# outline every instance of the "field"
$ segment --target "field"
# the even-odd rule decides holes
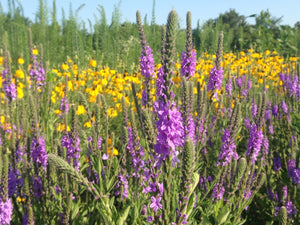
[[[219,31],[214,52],[195,50],[192,36],[191,14],[187,13],[184,43],[178,43],[176,36],[183,34],[177,31],[177,14],[174,10],[169,13],[166,26],[160,26],[160,51],[154,52],[147,40],[140,15],[137,11],[137,25],[139,57],[129,61],[130,45],[124,58],[117,58],[107,63],[105,57],[74,51],[65,58],[51,56],[51,49],[33,42],[34,27],[27,32],[28,45],[16,49],[8,37],[3,44],[3,51],[0,57],[0,186],[0,224],[211,224],[300,224],[299,208],[300,160],[299,146],[300,128],[300,106],[299,59],[294,55],[267,49],[259,51],[250,47],[234,52],[223,47],[227,32]],[[185,46],[180,53],[175,48],[179,46]]]

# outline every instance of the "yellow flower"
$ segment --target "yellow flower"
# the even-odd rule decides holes
[[[109,108],[108,111],[108,116],[112,118],[116,117],[118,115],[117,111],[113,108]]]
[[[76,113],[78,115],[84,114],[83,115],[87,112],[86,111],[83,105],[78,105],[78,107]]]
[[[0,58],[0,65],[2,65],[4,61],[4,57],[2,55]]]
[[[108,147],[108,154],[109,156],[118,155],[118,150],[115,148],[113,148],[113,152],[111,151],[111,147]]]
[[[84,126],[84,127],[88,127],[88,128],[92,127],[91,122],[92,121],[89,121],[85,123]]]
[[[24,78],[24,72],[20,69],[18,69],[15,74],[16,77],[21,79]]]
[[[91,61],[90,59],[89,66],[90,66],[94,68],[98,65],[97,64],[96,60],[92,59]]]
[[[17,64],[23,65],[24,63],[24,59],[20,57],[19,57],[17,61],[19,63]]]
[[[271,51],[267,50],[263,53],[267,56],[271,53],[269,52]]]
[[[18,86],[17,89],[17,95],[19,99],[23,98],[24,96],[23,89],[22,88]]]
[[[54,110],[54,113],[58,115],[59,114],[61,113],[61,110],[57,109],[58,110]]]
[[[32,48],[32,54],[37,55],[38,55],[38,51],[35,47],[33,50]]]
[[[65,64],[62,64],[61,69],[64,70],[68,70],[69,68],[68,64],[67,63],[63,63]]]
[[[25,198],[21,198],[19,195],[17,198],[17,201],[21,203],[21,202],[24,203],[25,202]]]
[[[65,129],[65,124],[63,124],[59,123],[57,129],[58,132],[64,131]],[[70,127],[68,125],[67,127],[67,131],[70,131]]]
[[[3,126],[5,122],[5,117],[4,116],[0,116],[0,121]]]
[[[75,62],[72,67],[73,70],[78,70],[78,66]]]

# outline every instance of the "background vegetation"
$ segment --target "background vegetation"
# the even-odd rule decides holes
[[[28,28],[32,29],[32,39],[34,44],[42,44],[44,48],[44,58],[46,62],[51,62],[51,66],[55,66],[67,59],[67,56],[77,60],[78,65],[85,60],[85,57],[90,57],[94,56],[96,60],[101,60],[103,64],[121,70],[133,70],[138,63],[140,52],[140,48],[138,36],[137,25],[133,22],[122,22],[120,14],[120,4],[116,5],[112,17],[111,23],[108,25],[107,16],[103,6],[97,5],[98,12],[94,25],[91,21],[87,24],[79,20],[78,16],[84,4],[75,10],[70,3],[69,18],[66,18],[64,9],[62,9],[62,20],[58,22],[57,13],[56,1],[54,0],[51,8],[48,8],[45,0],[39,0],[39,7],[35,15],[35,21],[31,21],[24,13],[23,7],[17,0],[8,0],[9,10],[5,13],[0,3],[0,43],[6,43],[13,59],[16,59],[21,53],[25,59],[29,60],[28,41]],[[257,51],[261,52],[267,49],[274,51],[285,57],[297,55],[300,47],[300,22],[298,22],[292,27],[288,25],[281,25],[281,18],[277,18],[271,15],[267,10],[250,16],[255,18],[255,24],[249,24],[245,15],[239,15],[235,10],[231,9],[223,14],[220,14],[218,18],[210,19],[202,24],[198,23],[193,31],[194,44],[199,56],[203,52],[214,53],[217,47],[218,35],[222,29],[224,32],[224,52],[230,52],[231,51],[235,53],[245,49],[252,48]],[[146,37],[154,53],[155,62],[159,62],[160,40],[161,25],[156,24],[155,19],[155,1],[153,1],[153,9],[150,23],[146,15],[143,22]],[[184,49],[185,37],[186,32],[185,27],[179,27],[176,42],[176,48],[179,54]],[[130,65],[127,69],[125,65]]]

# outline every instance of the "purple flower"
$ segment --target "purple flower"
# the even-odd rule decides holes
[[[15,100],[17,95],[17,91],[15,83],[13,83],[11,76],[11,74],[9,74],[8,64],[5,61],[4,65],[5,68],[4,69],[1,75],[3,80],[3,87],[6,96],[10,103],[13,100]],[[7,59],[4,60],[6,61]]]
[[[46,84],[45,79],[45,70],[44,70],[42,62],[38,62],[37,57],[33,54],[31,54],[31,59],[33,63],[30,67],[29,72],[31,81],[34,82],[36,82],[38,86],[38,90],[39,89]]]
[[[283,186],[285,187],[282,187],[282,190],[284,199],[287,199],[288,195],[288,190],[287,186]]]
[[[165,82],[164,78],[166,75],[164,74],[163,67],[160,67],[157,73],[156,86],[156,95],[158,100],[161,99],[161,100],[165,100],[166,96],[165,94],[167,87],[165,86]],[[158,102],[154,102],[157,104],[158,106]],[[156,107],[158,107],[157,105]],[[154,106],[155,108],[155,105]]]
[[[218,71],[215,66],[214,66],[210,73],[210,75],[207,88],[208,91],[221,90],[222,83],[223,77],[223,72],[224,72],[222,68],[221,67]],[[215,92],[214,95],[215,98],[218,99],[217,92]]]
[[[147,220],[145,220],[149,223],[150,223],[155,220],[153,218],[152,216],[148,216]]]
[[[140,59],[140,63],[141,75],[143,75],[146,79],[150,78],[154,78],[155,73],[154,72],[154,62],[153,58],[152,49],[147,45],[144,50],[143,46],[142,49],[142,51]]]
[[[286,202],[286,206],[288,217],[290,218],[294,215],[296,215],[297,211],[296,205],[294,205],[291,201],[287,201],[289,202]]]
[[[212,198],[219,200],[222,199],[225,191],[225,189],[221,184],[217,183],[214,187],[213,189]]]
[[[62,138],[61,145],[66,148],[67,160],[70,164],[70,160],[72,157],[73,161],[73,164],[76,170],[78,171],[80,166],[80,154],[81,150],[80,145],[80,139],[76,134],[75,140],[76,141],[74,141],[71,133],[66,133]]]
[[[251,127],[250,131],[250,135],[247,147],[246,156],[249,157],[251,156],[251,163],[254,164],[259,154],[263,141],[263,139],[264,137],[262,132],[254,123]]]
[[[143,106],[147,105],[148,101],[148,95],[146,89],[145,91],[145,87],[142,93],[142,104]]]
[[[296,168],[296,164],[294,159],[290,159],[288,162],[288,176],[291,177],[292,175],[293,168],[294,170]]]
[[[45,138],[41,137],[41,136],[36,138],[35,135],[32,140],[31,147],[31,155],[33,162],[34,162],[40,165],[46,170],[47,162],[48,159],[47,154],[46,147]]]
[[[250,198],[251,196],[251,190],[247,188],[246,190],[245,188],[244,195],[245,196],[243,196],[246,200]]]
[[[33,188],[35,196],[38,200],[42,197],[43,193],[42,181],[40,177],[37,176],[33,178]]]
[[[153,196],[151,196],[151,201],[150,208],[152,208],[156,214],[156,212],[157,212],[159,208],[162,209],[162,204],[160,202],[162,197],[160,195],[156,198]]]
[[[239,76],[236,80],[236,84],[238,88],[241,88],[243,85],[242,78],[240,77]]]
[[[5,225],[9,225],[11,221],[12,218],[11,218],[13,210],[13,207],[12,202],[10,198],[5,199],[5,201],[3,201],[0,197],[0,224]]]
[[[177,109],[174,102],[169,109],[169,104],[165,104],[162,102],[160,102],[160,106],[157,112],[158,120],[156,124],[158,131],[157,140],[157,144],[154,145],[154,149],[156,153],[164,155],[170,155],[170,151],[175,152],[177,147],[183,146],[183,134],[184,136],[182,118],[178,108]]]
[[[277,172],[281,169],[281,158],[279,156],[275,156],[274,159],[274,171]]]
[[[188,118],[188,123],[186,129],[185,127],[188,136],[189,136],[194,143],[196,143],[195,130],[195,124],[193,118],[194,117],[190,114]]]
[[[273,105],[272,112],[272,114],[276,117],[278,113],[278,105]]]
[[[300,169],[298,169],[294,168],[292,171],[292,180],[295,185],[299,185],[300,183]]]
[[[12,101],[16,99],[17,95],[17,91],[16,86],[10,79],[6,78],[7,80],[6,79],[3,83],[4,89],[6,96],[10,102],[11,101]]]
[[[294,93],[295,94],[297,93],[298,83],[299,79],[298,81],[298,76],[294,76],[294,80],[293,81],[291,80],[288,81],[288,86],[290,95],[288,96],[292,97]]]
[[[145,215],[146,217],[147,213],[147,205],[143,204],[145,205],[142,206],[141,215]]]
[[[196,51],[193,49],[190,53],[190,57],[184,50],[182,53],[181,58],[181,75],[186,78],[193,77],[195,72],[196,60]]]
[[[224,133],[222,139],[222,145],[218,160],[217,165],[226,165],[230,163],[232,157],[236,160],[238,159],[238,155],[235,150],[236,148],[236,146],[232,137],[231,136],[230,130],[229,130],[225,128],[224,131]],[[224,159],[224,162],[220,162],[220,161]]]
[[[245,128],[248,130],[252,129],[251,128],[251,123],[249,118],[247,116],[244,120]]]
[[[109,156],[108,154],[104,153],[102,156],[102,160],[108,160]]]
[[[227,85],[226,83],[225,89],[226,93],[231,96],[232,94],[232,80],[230,76],[230,80],[229,78]]]
[[[283,113],[288,114],[288,108],[284,100],[281,102],[281,105]]]
[[[144,84],[144,89],[142,93],[142,104],[147,106],[149,98],[147,88],[148,90],[149,82],[150,78],[154,78],[155,74],[154,69],[154,62],[152,53],[152,49],[146,44],[146,46],[142,46],[142,50],[140,60],[140,67],[142,76],[146,77],[145,78]]]
[[[115,188],[118,190],[115,193],[116,196],[120,195],[121,194],[122,194],[122,200],[127,199],[128,197],[128,189],[129,187],[128,182],[125,176],[119,175],[118,176],[119,180],[116,185]],[[123,192],[121,193],[120,188],[121,190],[121,186]]]
[[[98,149],[101,150],[102,149],[102,145],[101,147],[102,143],[102,138],[100,135],[98,138]]]
[[[19,170],[17,168],[15,172],[12,167],[9,168],[8,181],[8,193],[9,197],[11,197],[15,194],[19,195],[18,194],[17,192],[18,188],[23,187],[24,183],[24,180],[21,175]]]
[[[69,102],[67,98],[68,97],[65,97],[61,99],[60,104],[60,111],[63,113],[68,113],[69,109]],[[62,114],[60,114],[60,117],[62,117]]]

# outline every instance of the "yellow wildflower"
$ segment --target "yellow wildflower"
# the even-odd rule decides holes
[[[65,129],[65,124],[63,124],[59,123],[57,129],[58,132],[64,131]],[[70,127],[68,125],[67,127],[67,131],[70,131]]]
[[[17,61],[19,63],[17,64],[23,65],[24,63],[24,59],[20,57],[19,57]]]
[[[68,70],[69,68],[68,64],[67,63],[63,63],[65,64],[62,64],[61,69],[64,70]]]
[[[92,121],[89,121],[85,123],[84,126],[84,127],[88,127],[88,128],[92,127],[91,122]]]
[[[37,55],[38,55],[38,51],[35,47],[33,50],[32,48],[32,54]]]
[[[109,108],[108,111],[108,116],[112,118],[116,117],[118,115],[117,111],[113,108]]]
[[[89,66],[90,66],[94,68],[98,65],[97,64],[96,60],[92,59],[91,61],[90,59]]]
[[[111,151],[111,147],[108,147],[108,154],[109,156],[118,155],[118,150],[115,148],[113,148],[113,152]]]
[[[0,121],[3,126],[5,122],[5,117],[4,116],[0,116]]]
[[[18,69],[15,74],[16,77],[21,79],[24,78],[24,72],[20,69]]]
[[[83,115],[87,112],[86,111],[83,105],[78,105],[78,107],[76,113],[78,115],[84,114]]]
[[[20,99],[24,97],[23,89],[22,88],[18,86],[17,89],[17,97]]]

